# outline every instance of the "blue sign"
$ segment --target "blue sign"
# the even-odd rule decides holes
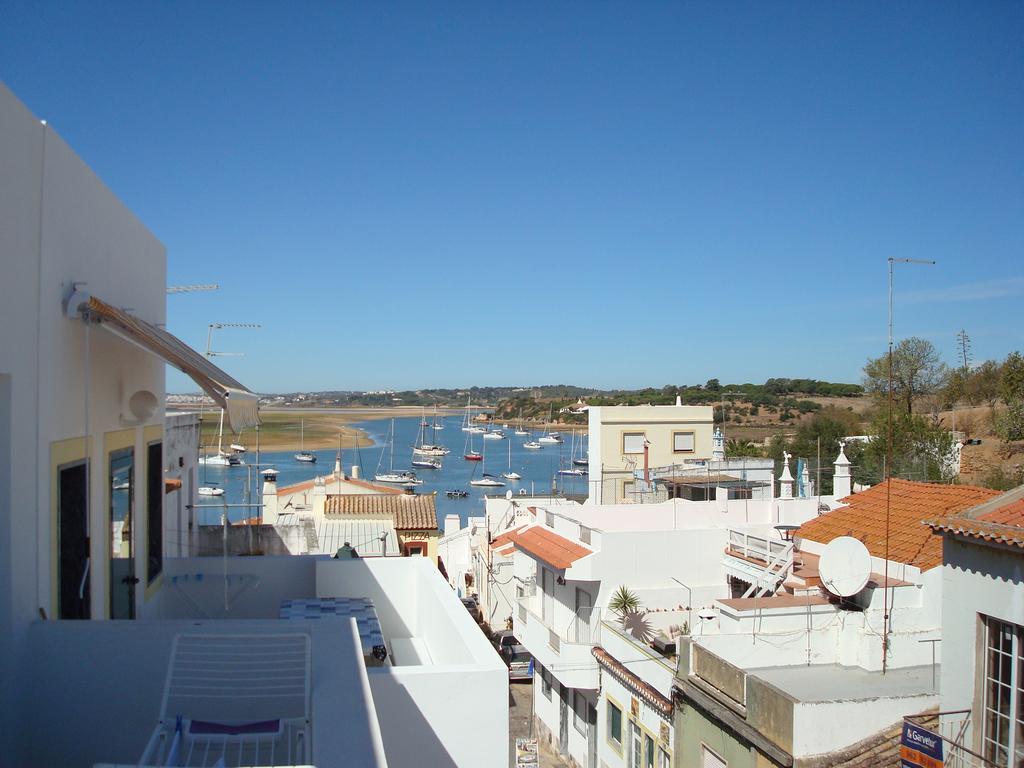
[[[901,768],[943,768],[944,764],[943,749],[943,741],[941,737],[925,728],[908,721],[904,721],[902,733],[900,750]]]

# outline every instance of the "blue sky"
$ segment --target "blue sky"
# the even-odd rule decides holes
[[[38,116],[46,119],[167,246],[170,283],[220,283],[221,291],[168,297],[169,328],[202,349],[208,322],[260,322],[261,331],[221,331],[214,346],[247,354],[220,361],[242,381],[262,391],[557,383],[620,387],[788,376],[857,381],[865,358],[885,349],[886,257],[935,258],[937,266],[898,268],[896,336],[927,336],[952,360],[957,330],[967,328],[978,360],[1024,348],[1024,3],[453,4],[124,2],[46,4],[0,0],[0,76]],[[194,389],[175,371],[169,389]]]

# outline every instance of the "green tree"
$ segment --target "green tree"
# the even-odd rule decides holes
[[[891,474],[896,477],[937,482],[943,482],[952,479],[949,461],[952,455],[953,439],[948,430],[940,424],[921,415],[894,410],[893,417],[893,457]],[[858,481],[876,483],[884,479],[885,473],[887,446],[887,416],[886,407],[876,409],[869,426],[870,440],[865,446],[854,476]]]
[[[972,404],[985,403],[990,407],[994,407],[1000,396],[1002,372],[999,364],[992,360],[986,360],[969,373],[966,384],[967,398]]]
[[[721,389],[721,384],[717,378],[713,378],[708,380],[704,386],[704,389],[710,392],[719,392]]]
[[[915,399],[920,396],[936,392],[946,384],[949,369],[941,360],[933,344],[925,339],[912,337],[903,340],[894,348],[892,358],[892,376],[893,396],[907,414],[912,413]],[[889,371],[889,357],[887,353],[877,358],[868,360],[864,368],[864,385],[866,390],[881,399],[888,393]]]
[[[1024,357],[1017,351],[1009,354],[1002,365],[999,386],[1002,399],[1008,404],[1015,400],[1024,399]]]

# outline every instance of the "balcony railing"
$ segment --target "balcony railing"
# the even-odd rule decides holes
[[[548,630],[548,644],[556,653],[561,651],[562,643],[578,645],[594,645],[600,642],[601,609],[597,607],[585,606],[578,609],[572,615],[567,625],[563,627],[553,625],[554,621],[545,619],[534,611],[532,596],[521,596],[518,601],[518,614],[520,622],[524,624],[534,621]]]
[[[970,727],[971,710],[958,710],[935,713],[924,713],[904,717],[904,722],[912,724],[942,742],[945,768],[1000,768],[999,764],[989,760],[971,749],[964,744]],[[940,720],[937,728],[932,725],[936,717]]]

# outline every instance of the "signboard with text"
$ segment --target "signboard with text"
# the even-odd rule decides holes
[[[925,728],[904,720],[900,749],[900,768],[943,768],[944,764],[943,751],[943,742],[941,737]]]

